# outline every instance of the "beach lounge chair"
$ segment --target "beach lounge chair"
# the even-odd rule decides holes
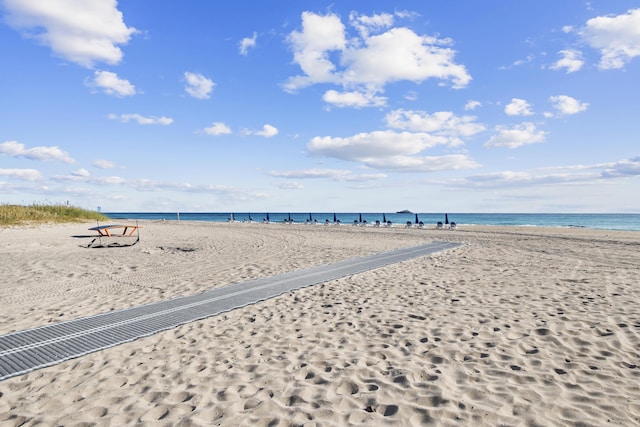
[[[406,228],[411,228],[413,224],[411,221],[407,221],[406,224]]]
[[[376,220],[374,224],[375,227],[380,227],[380,223],[381,224],[379,220]]]
[[[451,222],[450,227],[451,230],[453,230],[457,229],[457,224],[455,222]]]
[[[443,229],[443,223],[440,221],[438,221],[436,227],[436,229]]]

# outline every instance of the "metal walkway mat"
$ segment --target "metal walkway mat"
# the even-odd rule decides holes
[[[410,259],[461,246],[461,243],[433,242],[428,244],[349,260],[236,284],[214,289],[200,294],[172,299],[142,306],[49,325],[0,336],[0,380],[19,375],[93,352],[128,342],[188,323],[271,298],[293,290],[333,280]]]

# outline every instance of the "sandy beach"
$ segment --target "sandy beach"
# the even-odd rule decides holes
[[[460,226],[458,230],[343,226],[142,221],[141,241],[132,247],[88,249],[91,223],[0,228],[0,334],[205,291],[212,288],[438,240],[465,243],[462,247],[324,283],[0,382],[0,426],[44,425],[93,426],[153,425],[158,426],[294,426],[391,425],[628,426],[640,424],[640,233],[566,228]]]

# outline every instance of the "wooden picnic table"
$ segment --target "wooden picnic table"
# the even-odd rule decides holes
[[[96,231],[103,237],[111,237],[116,236],[120,237],[131,236],[140,228],[138,225],[123,225],[113,224],[111,225],[106,225],[89,228],[89,230]],[[122,228],[122,232],[117,232]]]

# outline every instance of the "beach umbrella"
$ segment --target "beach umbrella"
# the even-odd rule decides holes
[[[448,215],[449,214],[445,214],[445,224],[449,224]]]
[[[337,222],[337,218],[335,212],[333,215],[333,222]]]
[[[383,212],[383,223],[386,223],[387,222],[385,214]]]
[[[419,220],[418,218],[418,214],[416,212],[415,217],[415,224],[418,224]]]
[[[249,221],[253,221],[250,212],[249,214]]]
[[[312,222],[312,215],[313,214],[309,213],[309,221]]]
[[[267,222],[271,221],[270,220],[270,217],[268,212],[267,211],[266,218]]]
[[[288,217],[288,222],[291,222],[291,217],[289,212]]]
[[[362,216],[363,215],[359,214],[359,221],[361,224],[362,220]]]

